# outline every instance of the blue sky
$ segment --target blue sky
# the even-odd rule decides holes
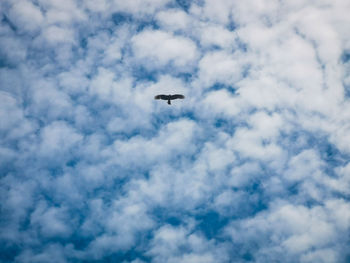
[[[345,0],[301,1],[241,1],[219,0],[188,1],[156,0],[113,1],[73,0],[3,0],[0,4],[0,212],[0,262],[111,262],[154,263],[271,262],[350,262],[350,61],[350,2]],[[163,101],[154,101],[153,96],[163,93],[183,93],[187,99],[174,101],[170,107]]]

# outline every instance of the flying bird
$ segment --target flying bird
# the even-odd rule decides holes
[[[158,95],[154,97],[154,99],[159,100],[159,99],[163,100],[167,100],[167,102],[170,106],[171,104],[171,100],[178,99],[184,99],[185,97],[184,95],[180,94],[169,95],[165,95],[161,94],[162,95]]]

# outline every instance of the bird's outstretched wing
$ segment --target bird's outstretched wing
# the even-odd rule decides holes
[[[169,99],[173,99],[171,100],[176,99],[183,99],[186,97],[184,95],[180,94],[175,94],[170,96],[172,97]]]
[[[167,97],[169,96],[165,95],[159,94],[161,95],[156,95],[154,98],[154,99],[159,100],[160,99],[165,100],[169,99]]]

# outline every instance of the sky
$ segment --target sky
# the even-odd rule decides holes
[[[350,2],[346,0],[131,0],[1,0],[0,8],[0,262],[46,262],[217,263],[240,262],[350,262]],[[165,101],[153,100],[156,94],[185,94],[186,100],[174,100],[170,107]]]

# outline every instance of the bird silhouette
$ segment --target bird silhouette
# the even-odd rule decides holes
[[[160,100],[167,100],[167,102],[170,106],[171,104],[171,100],[178,99],[184,99],[185,97],[185,96],[181,94],[167,95],[159,94],[161,95],[157,95],[153,98],[157,100],[158,100],[162,99]]]

